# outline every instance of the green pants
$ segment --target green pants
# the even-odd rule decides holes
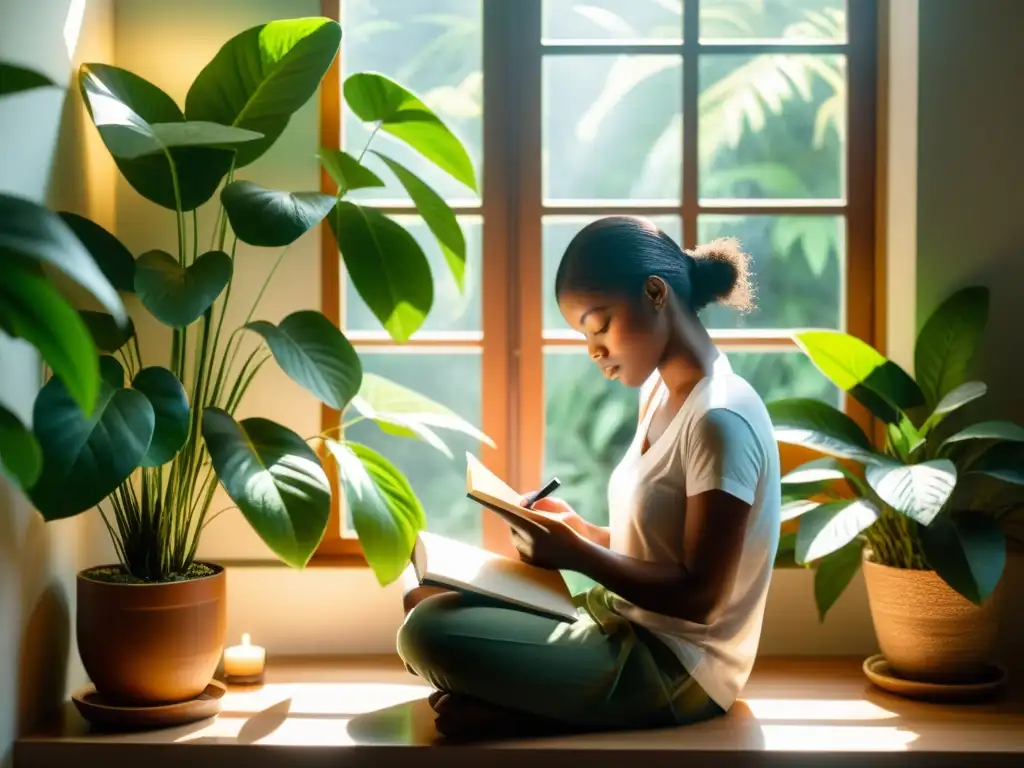
[[[650,633],[612,612],[606,592],[599,586],[577,597],[579,618],[574,624],[522,611],[475,596],[452,593],[431,596],[411,610],[398,634],[398,653],[409,668],[438,690],[471,696],[487,702],[574,725],[599,729],[662,727],[696,722],[723,712],[694,681],[668,647]]]

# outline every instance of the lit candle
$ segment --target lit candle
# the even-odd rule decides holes
[[[230,683],[241,683],[245,684],[260,683],[263,679],[266,653],[264,648],[251,644],[251,639],[249,633],[243,633],[240,645],[232,646],[225,650],[223,664],[225,680]]]

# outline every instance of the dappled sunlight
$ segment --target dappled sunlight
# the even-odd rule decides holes
[[[229,690],[223,701],[222,714],[232,716],[246,716],[261,712],[284,700],[290,700],[289,716],[333,716],[361,714],[425,697],[430,689],[424,685],[385,683],[349,683],[310,683],[292,684],[272,683],[252,691]]]
[[[760,721],[831,721],[835,722],[887,720],[898,718],[898,714],[865,700],[856,699],[842,700],[820,699],[744,699],[745,703],[755,718]]]
[[[85,14],[87,0],[71,0],[63,28],[63,37],[69,60],[73,60],[78,46]]]
[[[880,751],[906,751],[910,744],[918,739],[918,734],[909,730],[886,726],[792,725],[761,725],[765,751],[847,752]]]

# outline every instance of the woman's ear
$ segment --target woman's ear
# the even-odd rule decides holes
[[[659,311],[665,307],[667,303],[668,293],[668,286],[662,278],[657,276],[651,276],[646,280],[644,291],[646,297],[656,311]]]

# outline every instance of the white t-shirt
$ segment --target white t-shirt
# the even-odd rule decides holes
[[[672,649],[703,690],[724,709],[730,708],[749,677],[759,643],[764,608],[780,534],[780,468],[778,448],[764,403],[747,381],[733,373],[725,355],[720,355],[710,376],[700,380],[662,435],[641,454],[652,416],[668,393],[657,371],[641,391],[641,403],[649,403],[630,448],[609,479],[610,549],[627,556],[653,562],[682,562],[684,525],[688,497],[718,488],[752,505],[735,583],[722,614],[708,626],[648,611],[615,597],[614,609],[626,618],[652,631]]]

